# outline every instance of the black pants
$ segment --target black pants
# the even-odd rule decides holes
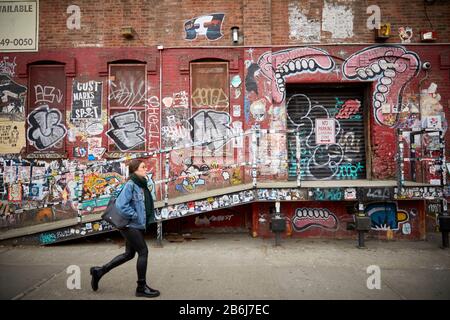
[[[137,267],[138,283],[145,283],[146,277],[148,254],[148,250],[147,245],[144,238],[144,231],[139,229],[131,228],[126,228],[119,231],[126,240],[126,252],[118,256],[113,259],[103,267],[105,273],[118,266],[134,258],[136,251],[138,254]]]

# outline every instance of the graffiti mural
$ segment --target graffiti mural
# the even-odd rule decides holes
[[[63,119],[61,113],[58,109],[51,108],[47,105],[44,105],[32,111],[28,116],[28,121],[29,127],[27,133],[27,138],[30,144],[34,145],[37,150],[44,150],[50,148],[62,140],[65,136],[67,132],[66,128],[62,122]]]
[[[195,190],[197,186],[202,186],[206,184],[205,179],[201,178],[203,170],[198,166],[193,164],[193,159],[189,158],[184,161],[186,169],[181,172],[180,175],[191,175],[184,178],[181,183],[176,185],[175,189],[181,193],[191,192]],[[206,168],[207,170],[210,168]]]
[[[84,194],[85,200],[99,195],[110,195],[116,192],[119,186],[123,184],[124,178],[119,174],[115,172],[111,172],[109,173],[91,173],[84,176],[84,185],[83,183],[84,190]]]
[[[358,79],[363,81],[376,80],[376,86],[373,96],[373,111],[375,119],[378,124],[392,127],[395,123],[396,119],[385,115],[387,114],[398,113],[398,106],[402,106],[403,93],[406,86],[418,73],[420,69],[420,61],[417,54],[408,50],[401,46],[390,45],[388,46],[373,46],[359,51],[348,57],[342,66],[343,75],[350,80]]]
[[[186,91],[181,91],[163,98],[162,101],[164,107],[161,111],[162,115],[161,134],[162,144],[164,148],[173,147],[186,144],[191,142],[191,126],[188,121],[189,115],[189,100]]]
[[[220,13],[216,13],[214,14],[201,16],[185,21],[184,25],[185,35],[185,40],[195,40],[199,36],[206,36],[206,39],[212,41],[217,40],[223,37],[222,29],[222,25],[225,15],[226,14]]]
[[[359,107],[360,103],[358,100],[349,100],[343,103],[340,99],[336,98],[336,104],[333,108],[327,107],[317,103],[313,104],[308,96],[304,94],[295,94],[289,98],[287,102],[288,120],[288,127],[300,132],[300,150],[301,154],[300,163],[300,176],[310,179],[355,179],[364,177],[365,173],[364,162],[361,151],[363,146],[359,138],[357,139],[352,131],[358,125],[353,122],[348,122],[350,117],[356,117],[352,120],[360,120],[361,112]],[[334,131],[329,138],[330,142],[325,144],[318,141],[317,119],[324,119],[333,124]],[[296,169],[296,142],[293,138],[289,139],[290,147],[290,170],[294,173]],[[338,117],[333,118],[334,114],[341,115]]]
[[[189,123],[191,127],[191,138],[193,142],[213,140],[221,137],[225,137],[225,140],[213,141],[206,145],[209,149],[214,150],[218,149],[224,146],[228,141],[227,137],[232,136],[231,119],[229,114],[225,112],[221,112],[206,110],[200,110],[189,119]]]
[[[335,64],[334,61],[325,50],[315,48],[305,47],[306,48],[289,49],[276,52],[266,52],[258,59],[258,64],[263,75],[268,79],[272,81],[272,92],[274,103],[281,103],[285,97],[285,86],[286,78],[299,74],[306,73],[312,73],[321,72],[325,73],[330,72],[334,69]]]
[[[4,74],[0,74],[0,116],[6,116],[15,118],[18,120],[24,120],[25,114],[25,103],[27,88],[14,82],[8,75]]]
[[[0,60],[0,74],[4,74],[8,76],[13,77],[15,76],[15,67],[17,66],[16,61],[16,56],[12,61],[9,56],[4,56],[2,60]]]
[[[372,227],[371,225],[372,230],[376,230],[383,231],[391,230],[398,231],[401,225],[409,220],[409,215],[406,211],[397,209],[397,204],[389,202],[383,202],[381,203],[372,203],[366,206],[365,212],[371,219]]]
[[[332,212],[328,209],[324,208],[298,208],[295,212],[292,222],[293,229],[297,232],[302,232],[308,229],[313,228],[320,228],[331,231],[336,231],[339,226],[339,222],[337,216]]]
[[[155,215],[156,220],[158,221],[182,217],[193,214],[206,213],[214,209],[219,209],[239,205],[253,201],[255,198],[253,191],[248,190],[246,191],[242,191],[238,193],[227,194],[215,197],[212,197],[205,200],[194,201],[161,208],[160,210],[156,210]]]
[[[420,113],[422,121],[422,128],[429,129],[441,129],[445,131],[447,129],[448,125],[446,121],[444,109],[441,103],[441,96],[437,91],[437,87],[438,87],[436,83],[431,83],[428,88],[422,90],[420,97]]]
[[[129,112],[118,113],[111,116],[109,122],[110,120],[111,128],[106,133],[114,142],[121,151],[126,151],[134,148],[144,143],[145,141],[145,130],[143,125],[140,120],[137,111],[127,111]]]

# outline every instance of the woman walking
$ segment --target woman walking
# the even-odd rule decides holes
[[[114,268],[134,258],[135,254],[138,253],[137,266],[137,274],[138,278],[137,283],[136,296],[152,298],[160,295],[159,291],[149,287],[146,282],[146,277],[148,253],[148,249],[144,237],[144,232],[149,223],[153,221],[154,213],[154,205],[152,196],[147,186],[146,172],[147,170],[145,163],[140,160],[134,159],[129,164],[129,170],[130,178],[126,183],[116,201],[116,206],[123,215],[130,218],[130,222],[124,229],[119,230],[126,241],[126,252],[116,257],[102,267],[91,267],[90,272],[92,277],[91,284],[93,290],[97,291],[99,282],[102,276]]]

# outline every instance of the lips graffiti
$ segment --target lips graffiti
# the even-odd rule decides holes
[[[362,81],[373,80],[377,81],[376,88],[373,97],[373,104],[375,120],[382,125],[393,126],[393,124],[383,118],[383,104],[388,104],[392,106],[401,105],[403,92],[406,86],[420,71],[420,60],[417,54],[408,50],[403,47],[394,45],[384,46],[385,45],[366,48],[355,53],[347,59],[342,66],[342,70],[345,77],[349,80],[357,79]]]
[[[258,63],[262,73],[266,78],[272,81],[272,92],[274,103],[280,103],[285,100],[286,78],[296,75],[307,73],[315,73],[319,72],[326,73],[330,72],[334,69],[335,65],[334,61],[325,50],[308,47],[302,47],[304,48],[289,49],[273,52],[266,52],[259,58]]]
[[[313,227],[323,228],[327,230],[336,231],[338,228],[338,220],[334,213],[325,208],[297,208],[296,211],[295,216],[293,220],[293,227],[296,232],[301,232]]]

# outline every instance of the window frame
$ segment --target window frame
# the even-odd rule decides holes
[[[144,140],[144,148],[136,150],[134,149],[123,151],[119,149],[115,143],[116,142],[110,143],[113,140],[107,135],[105,133],[107,140],[107,146],[106,148],[108,153],[140,153],[147,152],[149,142],[147,138],[147,109],[146,104],[148,100],[148,92],[147,88],[148,84],[147,71],[147,64],[140,62],[133,62],[127,63],[121,62],[119,63],[110,63],[108,64],[107,107],[107,128],[105,132],[109,131],[111,128],[110,119],[112,115],[129,111],[135,110],[140,114],[144,113],[143,118]],[[118,106],[111,107],[111,99],[109,98],[111,94],[111,77],[112,75],[111,70],[115,67],[143,67],[144,83],[144,96],[142,100],[142,105],[138,106],[127,107],[123,106],[117,107]],[[114,149],[109,148],[114,144]]]

